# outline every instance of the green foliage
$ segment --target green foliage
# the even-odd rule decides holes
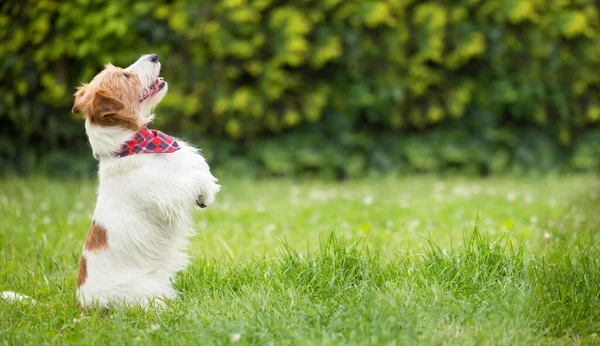
[[[599,251],[597,244],[577,244],[573,241],[568,252],[555,247],[549,250],[542,260],[533,264],[532,277],[532,286],[535,291],[538,312],[545,311],[541,316],[540,323],[549,329],[552,333],[559,334],[571,327],[587,335],[595,333],[598,326],[593,322],[600,318],[600,314],[597,309],[600,305],[600,296],[596,290],[600,282],[600,264],[598,260]]]
[[[312,0],[282,3],[270,0],[166,1],[139,2],[110,0],[32,1],[8,1],[0,5],[0,142],[0,166],[24,171],[69,166],[71,172],[86,172],[91,163],[78,164],[70,158],[85,153],[83,126],[69,113],[74,89],[81,81],[88,81],[107,61],[124,67],[143,53],[156,52],[163,61],[163,74],[170,82],[171,90],[159,108],[159,126],[202,143],[206,138],[220,145],[236,146],[233,166],[250,157],[255,168],[274,175],[314,171],[336,175],[342,160],[344,175],[357,176],[379,167],[370,161],[390,161],[408,171],[437,171],[453,165],[481,172],[521,171],[540,162],[542,170],[559,162],[572,169],[597,171],[600,166],[596,153],[598,133],[588,131],[600,123],[600,20],[594,0],[552,1],[455,0],[448,2],[403,0],[367,1]],[[335,143],[302,128],[321,128],[326,114],[333,114],[339,140]],[[311,136],[326,143],[305,144],[294,162],[289,162],[291,147],[277,142],[309,141]],[[353,150],[366,142],[372,146],[369,152]],[[388,151],[402,153],[403,161],[391,154],[370,154]],[[447,149],[431,145],[432,141],[450,145]],[[476,128],[479,133],[467,132],[465,127]],[[394,143],[379,143],[383,137]],[[271,151],[267,158],[259,152]]]
[[[210,161],[218,167],[219,173],[277,176],[293,175],[311,176],[315,175],[337,179],[360,177],[366,175],[426,173],[465,173],[477,175],[540,173],[577,171],[597,171],[600,160],[599,147],[600,134],[590,131],[575,144],[575,154],[571,155],[568,149],[561,146],[551,135],[539,128],[513,129],[481,125],[481,121],[488,113],[472,113],[461,119],[450,120],[441,126],[416,133],[401,133],[391,130],[364,129],[359,132],[340,124],[338,115],[327,113],[318,124],[304,124],[280,138],[275,137],[251,141],[245,157],[240,145],[224,145],[223,141],[203,141]]]

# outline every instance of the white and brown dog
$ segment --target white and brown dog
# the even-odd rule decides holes
[[[154,301],[161,306],[163,301],[177,296],[172,284],[173,276],[190,262],[185,252],[192,229],[192,209],[196,204],[202,207],[212,204],[220,187],[199,150],[182,141],[146,127],[153,118],[151,111],[167,93],[168,85],[159,75],[161,66],[155,54],[143,56],[132,65],[124,69],[109,64],[90,83],[82,85],[75,94],[73,112],[82,114],[85,120],[85,129],[95,157],[99,160],[99,184],[97,202],[92,223],[81,255],[77,288],[77,298],[81,308],[96,305],[107,307],[124,303],[147,306]]]

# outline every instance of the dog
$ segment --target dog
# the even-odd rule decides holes
[[[109,64],[88,83],[77,88],[72,112],[82,114],[85,121],[85,130],[95,158],[99,161],[97,202],[80,260],[76,294],[78,304],[84,309],[94,306],[109,308],[116,305],[163,306],[167,300],[175,298],[177,293],[172,284],[174,276],[190,263],[186,250],[193,226],[192,213],[194,206],[206,207],[213,203],[220,187],[200,151],[188,143],[147,127],[154,117],[151,112],[167,93],[168,84],[159,74],[161,65],[156,54],[143,56],[125,69]]]

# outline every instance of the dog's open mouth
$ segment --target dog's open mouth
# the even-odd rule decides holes
[[[140,102],[145,100],[152,96],[158,92],[163,89],[166,83],[162,77],[158,77],[157,79],[153,81],[151,85],[148,87],[143,89],[141,94],[140,101]]]

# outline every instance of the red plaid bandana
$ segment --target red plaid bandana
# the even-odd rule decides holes
[[[167,135],[157,130],[148,129],[147,127],[143,127],[140,131],[137,132],[131,140],[123,144],[120,151],[115,153],[115,157],[123,157],[135,154],[146,153],[171,153],[181,149],[173,137]]]

